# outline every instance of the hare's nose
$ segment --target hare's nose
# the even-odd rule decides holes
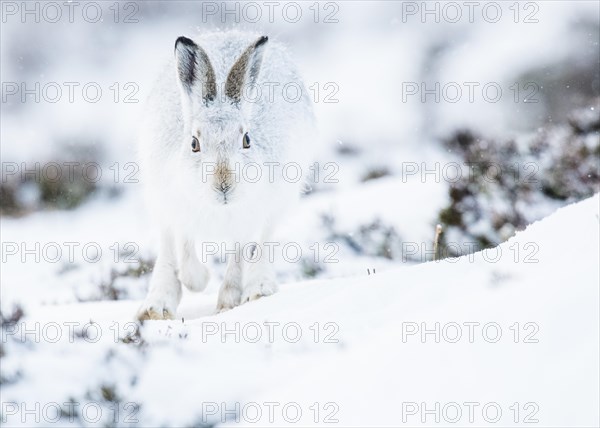
[[[224,182],[222,182],[220,186],[220,188],[223,193],[227,193],[231,188],[231,185]]]

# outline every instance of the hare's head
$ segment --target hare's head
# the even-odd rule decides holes
[[[180,36],[175,43],[176,70],[181,92],[184,123],[184,138],[181,149],[184,156],[187,160],[193,174],[197,174],[198,184],[209,200],[219,204],[229,204],[248,196],[248,190],[240,191],[240,187],[246,187],[251,184],[246,181],[243,172],[247,164],[252,162],[261,165],[260,140],[256,145],[253,137],[255,128],[251,123],[252,105],[244,100],[244,91],[255,84],[260,70],[264,48],[268,38],[261,37],[246,48],[228,72],[224,85],[218,85],[217,76],[206,52],[192,40]]]

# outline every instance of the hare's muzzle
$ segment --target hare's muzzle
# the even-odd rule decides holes
[[[235,178],[233,172],[229,166],[228,162],[224,161],[218,161],[217,166],[214,176],[213,188],[217,193],[217,199],[224,204],[227,204],[231,199],[231,194],[233,190],[235,182]]]

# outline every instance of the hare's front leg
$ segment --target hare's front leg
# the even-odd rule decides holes
[[[239,305],[242,292],[242,255],[241,251],[238,251],[234,254],[228,255],[227,265],[223,283],[219,291],[217,306],[217,312],[223,312]]]
[[[174,237],[172,232],[164,230],[161,235],[159,251],[155,264],[150,283],[148,295],[136,314],[139,321],[150,320],[174,319],[177,307],[181,298],[181,285],[177,275],[177,260],[175,249]]]
[[[199,260],[195,249],[195,245],[192,240],[184,239],[177,244],[178,254],[178,277],[181,283],[187,287],[190,291],[203,291],[206,287],[210,278],[210,273],[206,265]]]
[[[275,293],[278,289],[272,264],[274,260],[269,260],[270,256],[268,251],[266,251],[264,246],[260,249],[254,249],[253,259],[247,263],[247,268],[244,274],[244,285],[240,303],[245,303],[249,301],[257,299],[264,296],[268,296]]]

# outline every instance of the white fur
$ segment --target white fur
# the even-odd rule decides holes
[[[268,242],[273,225],[298,198],[301,182],[292,183],[281,178],[282,166],[289,162],[298,162],[304,169],[307,149],[315,138],[312,104],[310,97],[284,47],[270,39],[264,46],[262,63],[256,84],[261,88],[268,88],[265,82],[278,82],[272,101],[264,93],[259,102],[242,101],[238,106],[229,102],[222,92],[229,70],[245,49],[258,39],[258,35],[235,32],[221,32],[202,35],[193,41],[207,53],[215,72],[218,90],[217,100],[207,106],[202,103],[199,95],[186,96],[181,87],[176,71],[176,61],[172,60],[161,75],[149,99],[139,145],[142,175],[146,187],[150,211],[159,223],[162,239],[148,294],[138,313],[140,319],[174,318],[181,294],[181,283],[193,290],[202,290],[208,281],[208,273],[195,250],[210,242],[232,249],[237,242],[241,247],[252,242]],[[275,276],[267,260],[249,263],[233,256],[228,265],[216,308],[223,310],[276,291]],[[250,183],[238,176],[227,196],[227,204],[222,203],[224,196],[215,190],[214,175],[207,174],[216,163],[223,160],[241,168],[252,161],[261,166],[262,178],[256,183]],[[302,87],[302,98],[296,104],[284,99],[281,89],[287,82]],[[193,153],[191,149],[191,137],[198,130],[200,134],[201,152]],[[275,180],[270,182],[265,162],[278,162],[281,167],[275,168]],[[251,148],[242,149],[242,132],[248,132],[251,138]]]

